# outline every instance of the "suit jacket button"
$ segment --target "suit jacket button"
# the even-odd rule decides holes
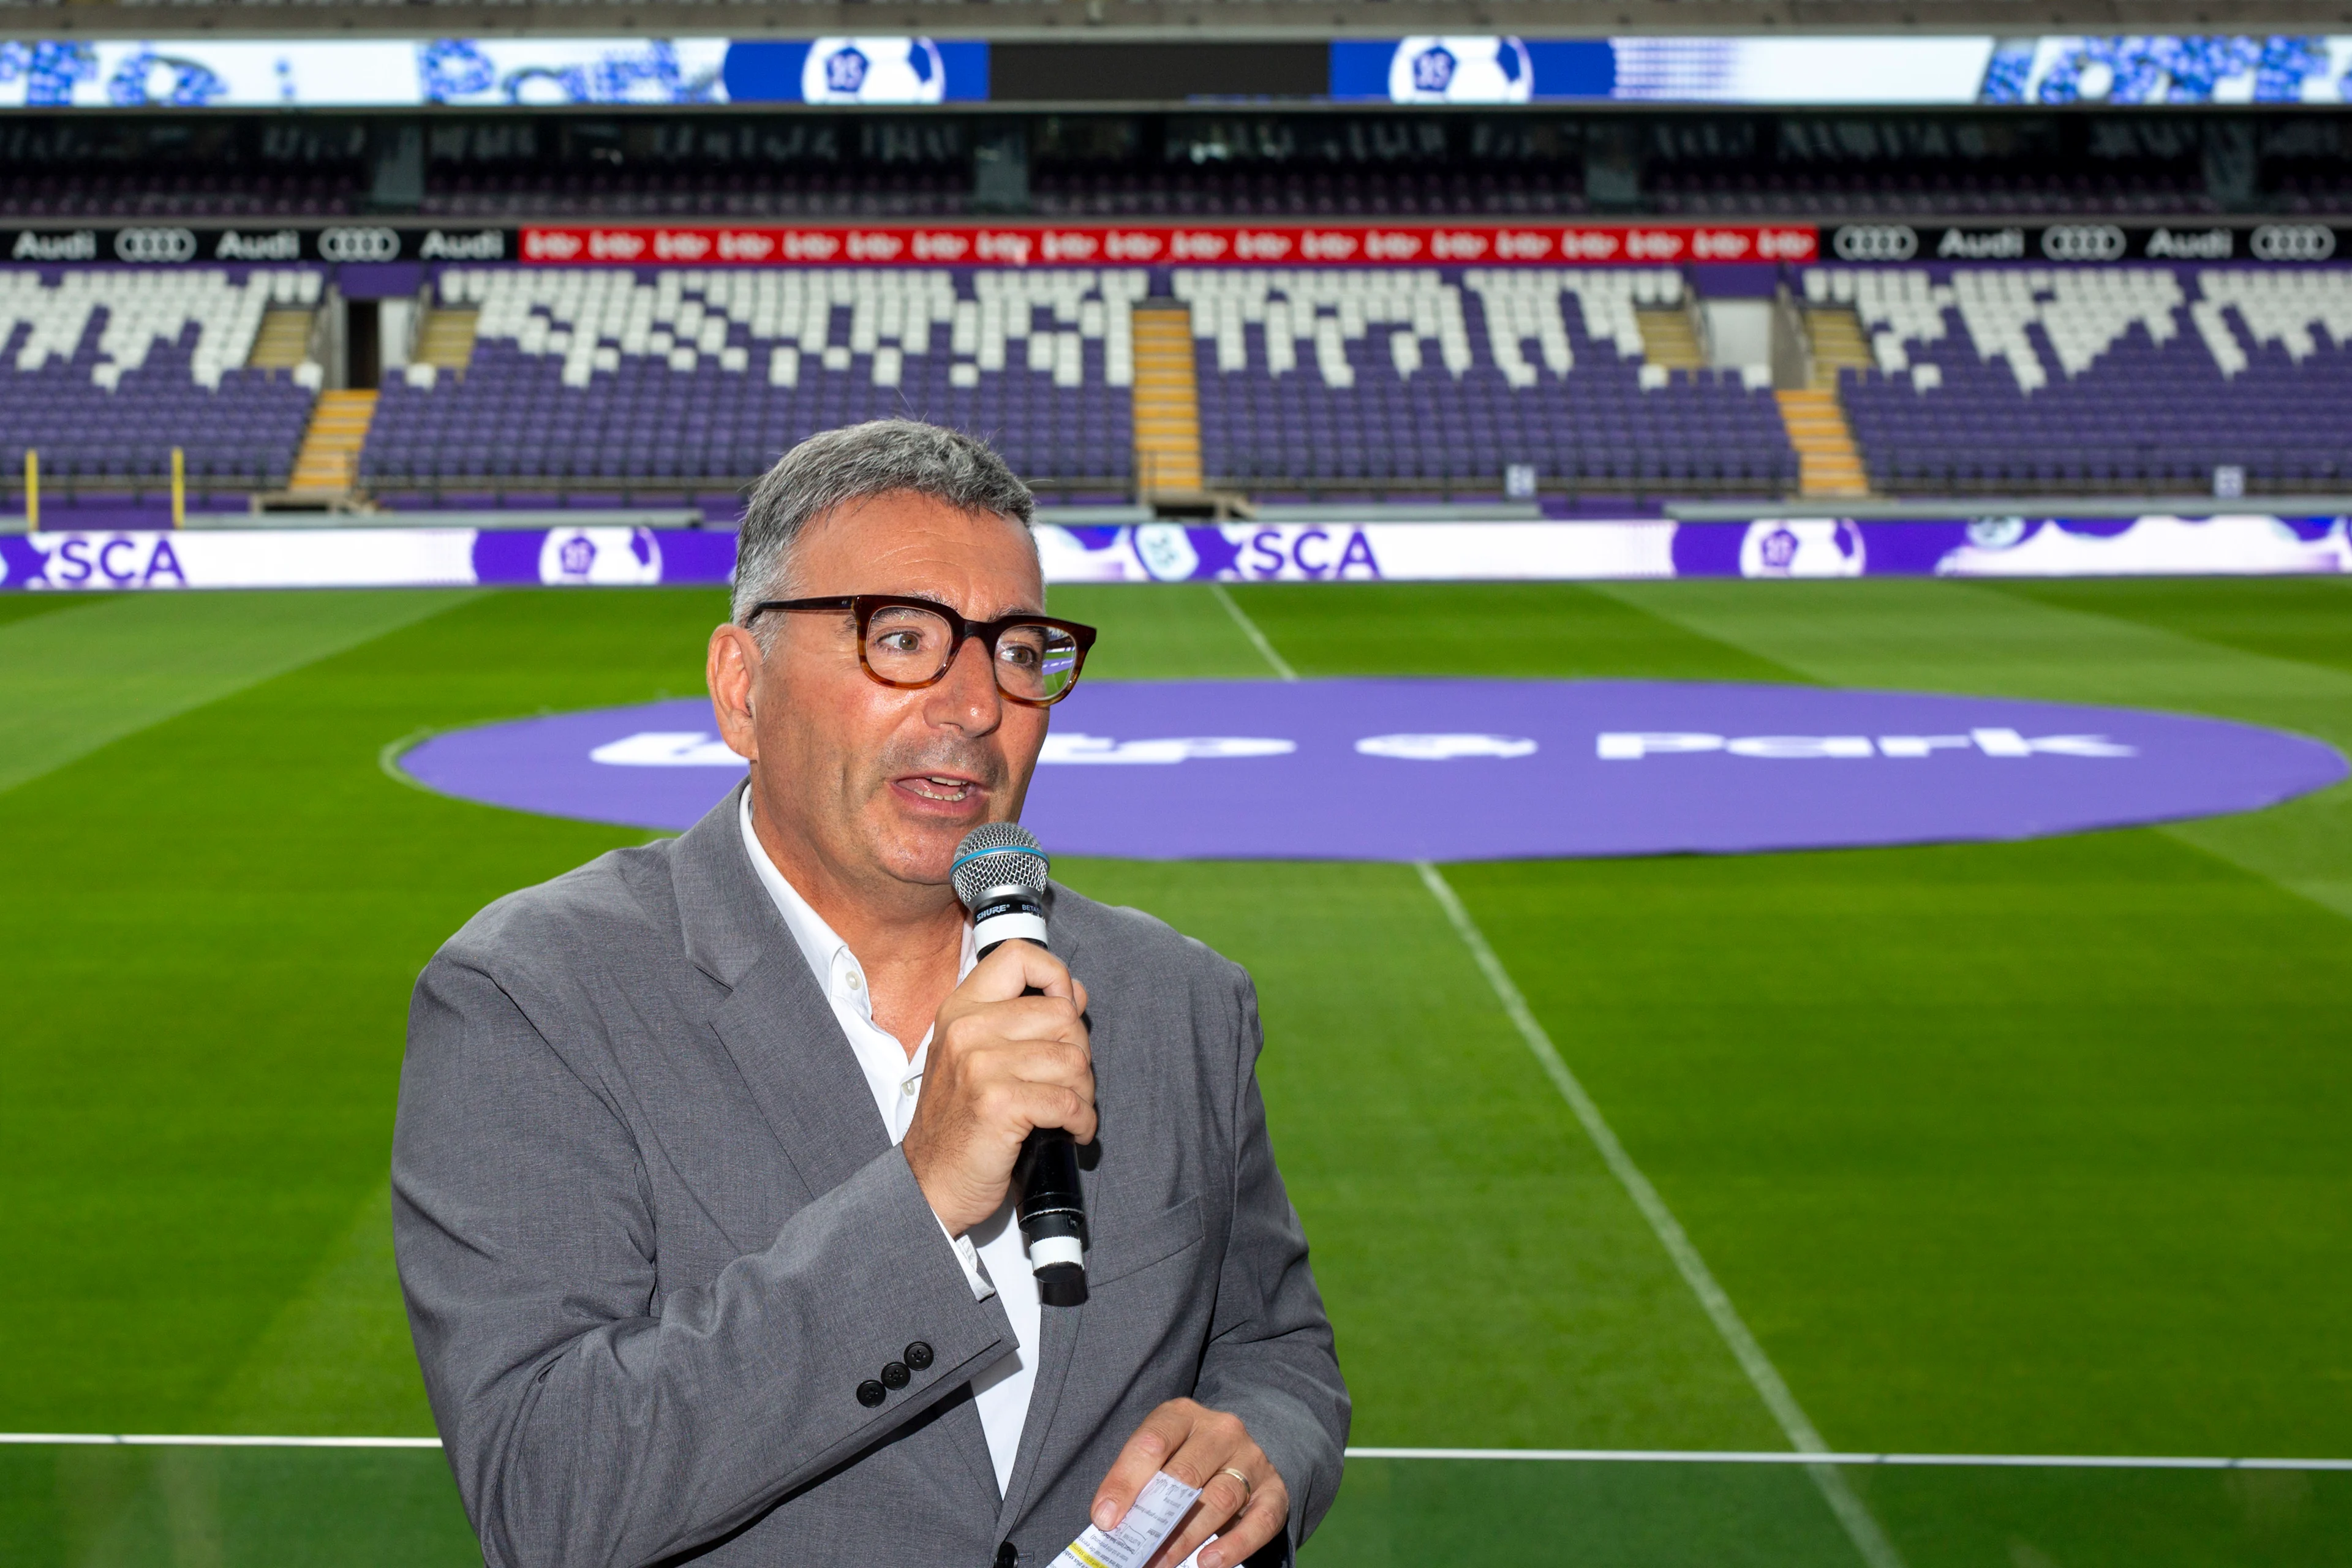
[[[995,1556],[996,1568],[1016,1568],[1019,1557],[1018,1550],[1011,1541],[1005,1541],[1000,1544]]]
[[[910,1343],[905,1350],[904,1358],[906,1364],[915,1372],[926,1371],[933,1364],[934,1352],[927,1342],[918,1341]]]
[[[881,1382],[890,1390],[900,1390],[908,1386],[910,1381],[910,1373],[907,1364],[895,1361],[887,1363],[881,1371]]]
[[[887,1392],[882,1383],[869,1379],[859,1384],[856,1389],[856,1397],[861,1405],[870,1408],[882,1405],[887,1397]]]

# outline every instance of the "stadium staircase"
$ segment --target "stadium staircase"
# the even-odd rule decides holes
[[[1198,498],[1204,492],[1199,404],[1191,309],[1179,300],[1148,300],[1139,303],[1132,315],[1135,372],[1131,394],[1138,500]]]
[[[1874,362],[1854,310],[1844,309],[1815,309],[1805,311],[1805,325],[1811,346],[1811,369],[1809,387],[1775,394],[1792,444],[1800,458],[1800,494],[1808,497],[1856,497],[1870,494],[1867,472],[1839,397],[1839,376],[1844,369],[1865,369]]]
[[[478,312],[471,309],[434,308],[427,312],[421,328],[411,363],[433,365],[438,371],[462,374],[471,362],[476,342]]]
[[[331,501],[350,495],[358,474],[360,458],[380,395],[372,389],[321,392],[297,458],[289,490],[289,500]]]
[[[291,370],[309,357],[309,346],[314,328],[314,312],[308,309],[287,308],[268,310],[264,314],[247,363],[254,369]]]
[[[1686,304],[1683,307],[1637,310],[1634,314],[1643,344],[1643,359],[1649,364],[1673,371],[1695,372],[1706,366],[1706,359]]]

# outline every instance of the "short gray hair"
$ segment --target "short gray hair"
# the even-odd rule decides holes
[[[740,527],[732,586],[731,618],[740,626],[761,601],[788,595],[795,542],[807,525],[850,503],[903,491],[926,496],[966,513],[993,515],[1020,525],[1027,538],[1034,507],[1032,493],[993,449],[973,436],[911,419],[892,417],[821,432],[790,449],[753,487]]]

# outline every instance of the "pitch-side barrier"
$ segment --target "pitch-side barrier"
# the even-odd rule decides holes
[[[1731,521],[1646,520],[1554,521],[1040,525],[1035,532],[1049,583],[1612,580],[1689,577],[2039,576],[2336,574],[2352,571],[2352,539],[2346,517],[2263,515],[1988,518],[1940,521],[1770,517]],[[53,531],[0,535],[0,589],[30,590],[524,585],[719,585],[730,578],[735,537],[725,530],[591,525],[517,529],[418,526],[298,530]]]

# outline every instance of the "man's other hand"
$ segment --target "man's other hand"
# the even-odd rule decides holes
[[[919,1105],[902,1143],[903,1152],[927,1200],[950,1235],[959,1236],[995,1213],[1003,1202],[1023,1142],[1037,1127],[1066,1129],[1080,1144],[1092,1142],[1097,1125],[1088,1032],[1083,1018],[1087,994],[1059,959],[1034,943],[1012,940],[977,964],[941,1006],[936,1020]]]
[[[1291,1506],[1286,1485],[1238,1416],[1208,1408],[1191,1399],[1177,1399],[1160,1405],[1130,1437],[1098,1489],[1091,1512],[1092,1522],[1105,1531],[1115,1529],[1153,1473],[1162,1470],[1202,1494],[1186,1523],[1155,1554],[1147,1568],[1175,1568],[1213,1533],[1219,1538],[1201,1553],[1200,1568],[1234,1568],[1286,1528]]]

